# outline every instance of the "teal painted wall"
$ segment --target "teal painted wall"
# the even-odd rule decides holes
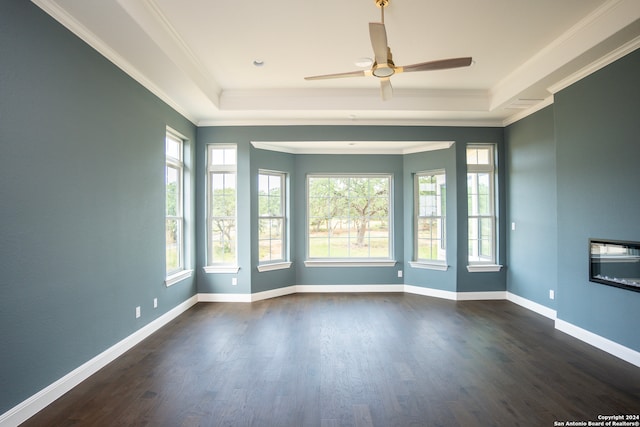
[[[553,105],[509,126],[505,130],[507,164],[509,181],[506,202],[508,211],[507,230],[508,237],[507,244],[507,291],[552,309],[556,308],[555,300],[549,299],[549,290],[557,291],[558,258],[557,239],[558,228],[557,219],[557,203],[556,152],[554,110]],[[511,222],[516,224],[516,230],[511,230]]]
[[[640,170],[638,163],[640,156],[640,121],[638,115],[640,104],[640,49],[563,90],[555,96],[555,115],[557,148],[558,250],[558,290],[557,309],[559,318],[640,352],[640,334],[637,329],[640,319],[640,293],[588,282],[587,250],[589,237],[640,241],[640,224],[638,220],[640,209]]]
[[[456,172],[458,185],[457,204],[460,208],[458,212],[457,233],[457,252],[458,256],[456,284],[458,292],[472,292],[505,291],[506,287],[506,231],[506,171],[505,152],[503,138],[503,129],[486,128],[485,132],[476,134],[468,134],[464,140],[464,144],[455,144],[457,168]],[[466,143],[496,143],[497,157],[495,167],[497,175],[496,190],[496,222],[497,226],[496,235],[497,246],[496,251],[497,263],[504,267],[498,272],[475,272],[471,273],[467,270],[468,260],[468,233],[466,177]]]
[[[516,231],[509,231],[507,287],[510,292],[555,310],[559,319],[640,352],[640,336],[635,327],[640,321],[640,293],[589,282],[588,277],[588,240],[592,237],[619,240],[640,241],[640,226],[637,219],[640,208],[640,170],[637,165],[640,158],[640,121],[638,117],[640,90],[637,77],[640,73],[640,49],[557,93],[554,104],[508,127],[505,131],[509,176],[508,202],[509,222],[516,222]],[[556,290],[556,300],[549,300],[549,289]]]
[[[237,274],[205,273],[202,268],[206,260],[205,173],[198,173],[197,183],[198,265],[198,291],[204,293],[252,293],[295,285],[342,285],[407,284],[461,292],[490,291],[503,291],[507,288],[504,269],[498,273],[467,273],[466,168],[465,147],[467,143],[496,143],[499,155],[498,168],[504,167],[503,128],[447,127],[338,126],[240,126],[236,127],[202,127],[198,129],[197,144],[197,170],[206,171],[205,158],[207,144],[238,144],[239,244],[239,270]],[[355,267],[343,268],[305,267],[306,247],[306,174],[325,172],[393,173],[394,177],[394,254],[398,264],[394,267]],[[412,173],[434,167],[447,169],[449,186],[449,222],[450,269],[446,272],[415,270],[407,265],[413,254],[411,231],[413,206]],[[258,169],[273,167],[290,173],[291,189],[291,206],[295,213],[291,218],[292,269],[285,271],[258,273],[256,233],[257,220],[255,183]],[[412,141],[457,141],[449,150],[404,155],[295,155],[280,153],[271,153],[253,148],[250,141],[325,141],[363,141],[387,140]],[[498,196],[501,205],[498,211],[500,262],[504,265],[506,257],[505,208],[505,174],[499,168]],[[404,278],[397,278],[397,270],[407,270]],[[238,277],[238,286],[231,285],[233,275]],[[461,213],[457,206],[465,206]]]
[[[402,269],[403,255],[403,240],[402,225],[403,201],[402,186],[403,180],[401,155],[298,155],[296,159],[296,200],[295,211],[297,215],[295,219],[295,236],[298,258],[296,284],[301,285],[348,285],[403,284],[402,278],[398,278],[397,270]],[[397,265],[393,267],[352,267],[344,268],[306,267],[303,262],[306,258],[307,250],[306,233],[307,229],[306,220],[307,209],[306,184],[307,175],[320,173],[387,173],[393,175],[393,234],[394,238],[392,258],[397,261]]]
[[[404,191],[405,208],[404,213],[404,251],[405,255],[404,270],[405,283],[409,285],[425,287],[453,292],[457,292],[457,270],[458,256],[456,243],[457,239],[458,206],[457,201],[458,186],[457,175],[456,152],[455,145],[448,149],[403,155]],[[415,256],[414,251],[414,215],[415,211],[414,200],[414,178],[416,173],[439,169],[445,169],[447,190],[446,201],[446,249],[448,270],[444,271],[416,268],[410,267],[409,262],[414,260]]]
[[[287,215],[288,219],[287,234],[291,237],[293,230],[292,217],[291,213],[296,200],[293,193],[300,184],[294,173],[295,165],[295,158],[293,154],[251,148],[250,152],[251,164],[250,173],[252,178],[250,191],[253,196],[251,211],[251,262],[252,269],[251,288],[252,293],[260,292],[288,286],[295,285],[295,276],[297,263],[293,262],[291,268],[279,270],[258,272],[257,267],[259,263],[258,248],[258,230],[257,225],[259,215],[257,197],[257,177],[260,169],[282,172],[287,173]],[[298,251],[294,239],[289,239],[288,251],[295,260]]]
[[[0,211],[0,415],[195,294],[195,281],[191,278],[168,288],[164,284],[164,139],[167,124],[194,141],[195,127],[30,2],[2,0],[0,11]],[[142,318],[135,319],[135,306],[142,307]],[[153,298],[158,298],[160,308],[153,310]],[[188,159],[193,162],[193,150]]]

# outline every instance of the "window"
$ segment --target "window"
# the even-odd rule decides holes
[[[277,263],[286,261],[286,208],[285,204],[286,200],[286,190],[285,186],[286,178],[286,174],[278,172],[260,171],[258,177],[258,196],[259,218],[258,230],[259,250],[259,264]]]
[[[166,276],[168,277],[184,269],[184,222],[183,209],[184,205],[183,188],[184,175],[183,154],[183,140],[172,133],[167,132],[165,142],[166,163],[165,168],[165,177],[166,205],[165,210],[166,218],[165,225],[166,247]]]
[[[215,267],[233,266],[237,264],[236,208],[237,200],[236,193],[237,159],[237,150],[235,145],[224,145],[212,144],[208,146],[207,159],[207,235],[208,239],[207,254],[207,266],[215,269],[204,269],[208,272],[216,272]]]
[[[415,174],[414,182],[415,230],[415,243],[414,258],[416,262],[428,264],[446,265],[446,247],[445,224],[446,200],[446,184],[444,171],[432,171]]]
[[[307,216],[308,256],[309,260],[351,260],[355,259],[366,260],[390,260],[392,251],[391,216],[391,193],[392,177],[388,175],[375,175],[309,175],[307,181],[307,191],[308,197]]]
[[[495,149],[493,144],[472,144],[467,146],[466,154],[467,162],[467,186],[468,208],[468,260],[470,265],[476,264],[496,265],[496,227],[495,204]]]

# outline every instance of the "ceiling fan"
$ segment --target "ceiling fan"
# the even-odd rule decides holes
[[[439,70],[470,66],[472,62],[472,57],[453,58],[426,62],[403,66],[396,66],[393,61],[391,51],[387,43],[387,37],[384,22],[384,9],[388,4],[390,0],[374,0],[377,6],[381,8],[381,22],[375,22],[369,23],[369,28],[370,38],[375,57],[371,69],[340,73],[305,77],[305,80],[315,80],[339,78],[373,76],[380,78],[381,92],[382,100],[387,100],[391,98],[393,91],[390,80],[392,75],[404,72],[413,72]]]

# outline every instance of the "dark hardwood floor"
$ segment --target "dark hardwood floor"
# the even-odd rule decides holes
[[[598,421],[598,415],[640,414],[640,369],[555,330],[552,321],[506,301],[480,301],[456,302],[406,294],[299,294],[252,303],[200,303],[27,421],[24,426],[480,426],[553,426],[555,421]]]

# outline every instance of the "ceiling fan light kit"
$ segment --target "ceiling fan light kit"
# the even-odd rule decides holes
[[[369,23],[369,30],[371,43],[375,57],[375,59],[369,70],[362,70],[343,73],[329,74],[305,77],[305,80],[315,80],[339,78],[374,76],[380,79],[381,94],[382,100],[387,100],[391,98],[393,92],[390,80],[391,75],[407,72],[411,72],[441,70],[454,68],[465,67],[471,65],[473,61],[471,57],[454,58],[448,59],[425,62],[403,66],[396,66],[392,59],[392,54],[387,42],[387,38],[384,20],[384,8],[388,6],[390,0],[374,0],[377,6],[381,8],[381,22],[375,22]]]

